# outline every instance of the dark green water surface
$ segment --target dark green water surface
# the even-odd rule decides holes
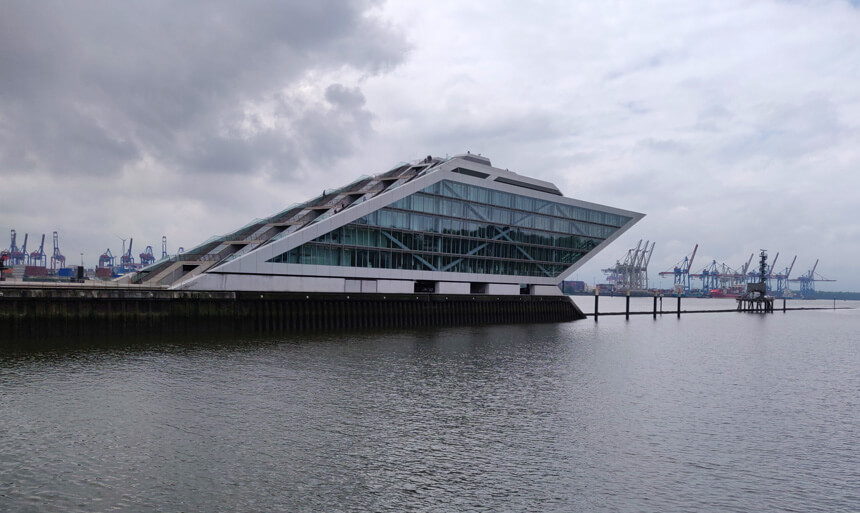
[[[0,512],[130,511],[199,512],[308,511],[860,511],[860,309],[763,315],[727,313],[635,318],[609,317],[572,323],[306,335],[242,340],[104,340],[40,345],[39,350],[0,352]]]

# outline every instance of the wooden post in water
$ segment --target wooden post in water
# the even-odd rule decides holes
[[[598,312],[599,289],[595,287],[595,291],[594,314],[594,318],[595,322],[597,322],[599,313]]]
[[[677,318],[680,318],[681,314],[681,293],[679,290],[677,297]]]
[[[626,311],[625,316],[626,320],[629,320],[630,310],[630,290],[627,290],[626,295]]]
[[[783,311],[785,314],[786,310],[786,300],[787,299],[783,298]]]
[[[653,319],[657,319],[657,293],[655,290],[653,301]]]

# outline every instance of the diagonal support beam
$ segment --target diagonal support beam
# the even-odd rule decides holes
[[[546,276],[550,277],[554,276],[541,265],[539,263],[538,265],[536,260],[521,247],[518,243],[514,241],[505,233],[503,236],[505,238],[509,241],[513,243],[515,248],[524,256],[529,260],[535,263],[536,265]]]
[[[439,271],[436,267],[420,256],[414,253],[412,249],[404,245],[404,244],[384,230],[380,230],[382,234],[390,240],[396,245],[402,249],[410,252],[411,256],[421,262],[433,271]]]
[[[488,246],[492,241],[497,240],[505,236],[507,232],[511,231],[511,228],[507,228],[506,230],[502,230],[495,226],[492,227],[499,232],[491,240],[484,243],[475,248],[474,250],[470,251],[461,257],[446,266],[443,267],[439,270],[446,271],[452,268],[458,264],[463,261],[464,258],[471,256],[477,253]]]

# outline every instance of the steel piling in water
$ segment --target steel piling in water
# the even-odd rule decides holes
[[[441,296],[430,294],[342,294],[227,292],[184,292],[159,289],[101,290],[97,288],[5,287],[0,290],[0,332],[13,334],[6,338],[23,339],[33,336],[106,335],[161,333],[219,332],[224,333],[268,333],[313,330],[414,327],[496,323],[562,322],[586,318],[568,296],[499,296],[473,295]]]

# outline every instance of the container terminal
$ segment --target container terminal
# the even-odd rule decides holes
[[[771,263],[761,267],[751,266],[755,254],[751,253],[747,261],[735,267],[715,261],[701,268],[693,267],[699,246],[695,245],[691,253],[685,256],[670,269],[657,273],[662,277],[670,277],[674,280],[672,288],[662,289],[649,286],[648,267],[655,246],[654,242],[640,240],[636,247],[629,249],[625,257],[617,261],[615,265],[601,270],[606,275],[606,283],[596,284],[592,290],[583,281],[568,281],[563,284],[563,290],[569,294],[580,294],[593,293],[595,288],[599,293],[614,295],[625,295],[629,293],[635,296],[670,295],[679,295],[687,297],[740,298],[746,294],[751,284],[763,284],[765,295],[778,299],[799,298],[808,299],[816,297],[815,282],[836,282],[816,272],[820,260],[816,259],[810,270],[794,278],[791,277],[797,260],[796,254],[788,266],[781,268],[777,267],[780,255],[778,251]],[[797,290],[791,290],[791,284],[796,284]]]

